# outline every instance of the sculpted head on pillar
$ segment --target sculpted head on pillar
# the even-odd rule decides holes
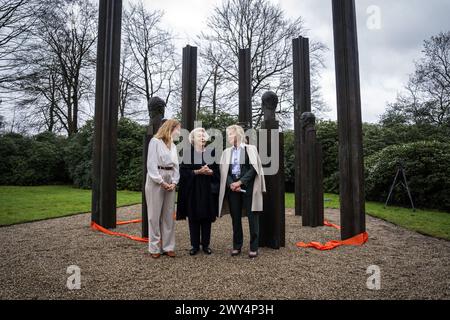
[[[166,104],[164,100],[158,97],[153,97],[149,100],[148,104],[148,108],[150,116],[150,124],[159,123],[161,124],[162,121],[164,116]]]
[[[305,129],[309,127],[315,127],[315,124],[316,118],[314,114],[310,112],[306,112],[302,114],[300,120],[302,129]]]
[[[275,113],[278,103],[279,102],[278,97],[274,92],[271,91],[265,92],[262,97],[262,108],[264,115],[264,120],[271,120],[275,119]]]

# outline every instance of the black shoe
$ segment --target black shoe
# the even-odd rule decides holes
[[[211,255],[212,254],[212,250],[208,247],[204,248],[203,247],[203,252],[208,255]]]
[[[233,257],[237,256],[241,254],[241,249],[233,249],[231,253],[232,258]]]
[[[192,257],[193,256],[196,255],[199,251],[199,249],[197,248],[192,248],[189,253]]]

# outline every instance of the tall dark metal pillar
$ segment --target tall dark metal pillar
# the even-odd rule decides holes
[[[324,204],[323,181],[323,170],[322,149],[321,144],[317,141],[315,125],[315,117],[311,112],[306,112],[301,116],[302,136],[302,146],[301,161],[302,165],[301,184],[301,202],[302,222],[303,226],[317,227],[324,225]]]
[[[366,231],[365,224],[365,203],[363,157],[362,136],[362,125],[359,68],[356,14],[354,0],[332,0],[334,36],[337,94],[337,100],[339,135],[339,151],[341,224],[342,228],[341,237],[345,240]]]
[[[92,208],[92,221],[106,228],[116,228],[116,200],[117,134],[119,83],[121,33],[122,0],[113,1],[105,0],[100,0],[99,13],[96,89],[94,142],[93,157]]]
[[[197,48],[187,45],[183,50],[182,82],[182,127],[190,131],[194,129],[194,125],[196,118],[196,108],[197,76]]]
[[[293,40],[293,64],[294,86],[294,113],[295,147],[295,216],[302,216],[301,207],[301,165],[302,167],[301,157],[302,149],[301,151],[302,139],[302,130],[300,124],[301,115],[306,112],[311,112],[311,99],[310,76],[310,65],[309,38],[300,37]]]
[[[250,48],[246,49],[240,49],[239,52],[239,123],[244,129],[248,129],[252,128],[252,84],[251,61],[251,52]]]
[[[262,98],[262,106],[264,114],[264,120],[262,123],[261,129],[268,131],[267,136],[267,154],[273,158],[278,156],[279,168],[275,175],[265,175],[266,192],[263,196],[263,207],[264,211],[260,218],[260,236],[259,243],[260,247],[268,247],[274,249],[278,249],[285,246],[285,192],[284,183],[285,179],[284,168],[284,138],[283,133],[279,132],[279,123],[275,117],[275,113],[278,102],[278,98],[276,94],[269,91],[264,94]],[[279,146],[272,146],[272,135],[278,135]],[[273,162],[269,164],[267,165],[273,165]]]

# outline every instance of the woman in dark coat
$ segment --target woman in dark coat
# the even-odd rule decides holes
[[[218,215],[218,198],[220,178],[219,167],[215,160],[215,150],[206,147],[206,143],[209,139],[205,129],[201,128],[197,128],[190,133],[189,138],[192,145],[190,153],[183,155],[183,161],[180,165],[180,176],[177,207],[177,220],[183,220],[188,219],[189,225],[191,245],[190,255],[195,255],[200,251],[200,244],[204,252],[209,255],[213,252],[210,248],[211,227],[213,223]]]

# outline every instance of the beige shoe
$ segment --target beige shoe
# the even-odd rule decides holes
[[[174,251],[170,251],[168,252],[164,252],[164,255],[166,255],[172,258],[175,258],[176,256],[175,252]]]

